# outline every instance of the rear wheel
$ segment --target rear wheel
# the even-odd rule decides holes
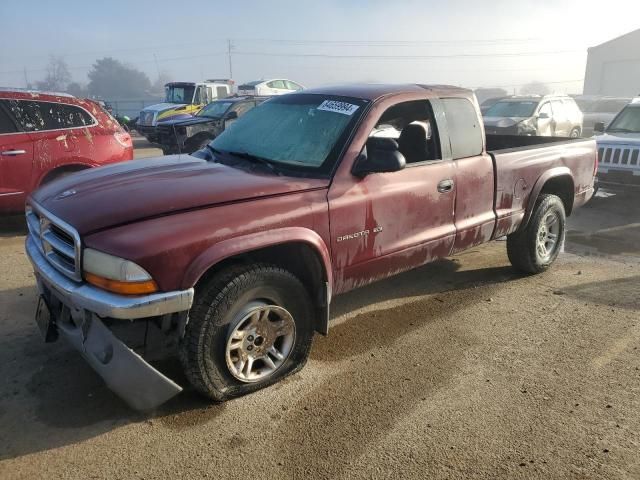
[[[272,384],[300,369],[306,362],[312,342],[313,331],[311,300],[303,284],[291,273],[276,266],[261,264],[235,267],[216,276],[197,290],[195,303],[190,313],[185,335],[180,347],[180,357],[188,379],[199,392],[216,401],[222,401],[249,393]]]
[[[557,258],[564,238],[566,218],[564,206],[560,198],[554,195],[542,194],[538,198],[530,220],[526,227],[513,234],[509,235],[507,239],[507,251],[510,262],[518,270],[528,273],[539,273],[546,270]]]

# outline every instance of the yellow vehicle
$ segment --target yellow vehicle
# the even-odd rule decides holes
[[[135,129],[153,143],[158,140],[157,128],[158,123],[168,120],[176,120],[193,116],[204,106],[214,100],[227,97],[232,95],[233,81],[226,79],[212,79],[201,82],[173,82],[165,84],[165,102],[145,107],[140,113]]]

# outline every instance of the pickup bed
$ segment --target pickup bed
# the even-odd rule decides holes
[[[263,388],[300,369],[307,360],[314,332],[328,334],[331,300],[335,295],[507,235],[507,255],[516,269],[533,274],[547,269],[558,256],[564,234],[566,217],[592,197],[597,160],[594,140],[529,137],[485,136],[477,101],[471,91],[453,87],[414,85],[369,85],[325,88],[276,97],[251,110],[206,147],[193,154],[138,161],[80,173],[38,190],[28,199],[26,251],[34,267],[41,297],[36,320],[48,342],[64,335],[113,389],[135,409],[151,409],[181,391],[181,387],[147,363],[157,355],[176,350],[189,381],[198,391],[218,402]]]

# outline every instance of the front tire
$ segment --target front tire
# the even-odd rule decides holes
[[[581,129],[575,128],[571,130],[569,137],[572,138],[579,138],[581,133],[580,130]]]
[[[545,271],[557,258],[564,238],[566,221],[566,216],[564,205],[558,196],[549,194],[542,194],[538,198],[530,220],[526,227],[512,234],[507,237],[507,251],[509,259],[514,268],[520,271],[533,274]]]
[[[180,345],[180,358],[189,381],[200,393],[216,401],[223,401],[249,393],[268,386],[301,369],[308,358],[314,331],[311,299],[304,285],[291,273],[277,266],[262,264],[234,267],[214,277],[196,290],[196,298],[190,314],[184,337]]]

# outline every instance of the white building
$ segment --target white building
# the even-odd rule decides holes
[[[634,31],[597,46],[588,49],[588,55],[584,86],[584,95],[600,95],[630,97],[640,95],[640,29]]]

